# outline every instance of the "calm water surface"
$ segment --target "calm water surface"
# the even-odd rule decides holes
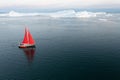
[[[101,19],[102,21],[99,20],[95,18],[80,19],[78,18],[64,18],[32,17],[1,17],[0,20],[0,80],[119,80],[120,78],[120,25],[119,21],[106,21]],[[20,49],[18,48],[18,44],[22,41],[24,34],[24,30],[25,26],[23,25],[27,25],[30,30],[36,42],[36,48],[34,49]]]

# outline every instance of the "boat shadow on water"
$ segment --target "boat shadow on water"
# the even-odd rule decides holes
[[[33,62],[35,54],[35,50],[37,49],[34,48],[22,48],[21,51],[22,49],[28,61],[28,63],[32,64],[31,63]]]

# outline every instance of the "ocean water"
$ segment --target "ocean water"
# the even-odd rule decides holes
[[[51,13],[17,13],[19,12],[12,11],[8,13],[1,13],[0,16],[0,80],[119,80],[120,78],[120,22],[120,13],[93,12],[84,11],[80,12],[76,12],[73,10],[69,10],[67,11],[63,11]],[[19,44],[22,40],[24,36],[24,29],[27,25],[36,42],[36,48],[23,49],[19,49],[18,46]]]

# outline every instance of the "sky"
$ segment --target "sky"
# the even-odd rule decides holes
[[[41,8],[45,9],[44,8],[48,9],[61,8],[120,8],[120,0],[0,0],[0,8],[14,7],[18,7],[31,8]]]

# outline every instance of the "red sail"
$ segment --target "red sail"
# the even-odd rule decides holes
[[[22,44],[28,44],[29,43],[28,36],[28,32],[26,27],[25,29],[25,33],[24,38],[22,42]]]
[[[35,44],[35,42],[31,34],[30,35],[29,29],[28,31],[29,43],[29,44],[33,45],[31,44]]]
[[[25,33],[24,38],[22,42],[22,44],[31,44],[31,45],[35,44],[35,42],[31,34],[30,35],[30,30],[29,32],[28,28],[25,28]]]

